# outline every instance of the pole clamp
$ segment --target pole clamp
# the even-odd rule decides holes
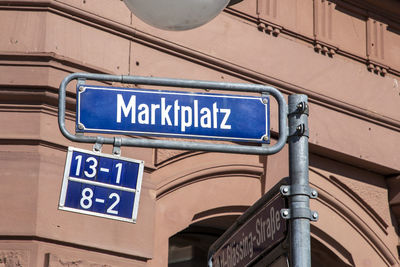
[[[307,208],[297,208],[293,209],[281,209],[281,214],[282,218],[287,220],[292,219],[300,219],[298,218],[308,219],[311,221],[317,221],[319,217],[319,215],[317,211],[313,211]]]
[[[99,153],[101,152],[104,141],[104,138],[100,136],[97,136],[96,139],[96,141],[93,147],[93,151],[95,152],[99,152]]]
[[[295,136],[304,136],[309,137],[309,128],[304,124],[300,124],[295,127],[290,127],[289,130],[289,135],[290,137]]]
[[[113,152],[113,155],[119,156],[121,155],[121,151],[122,139],[121,137],[114,137],[113,149],[112,154]]]
[[[294,184],[296,185],[283,185],[280,187],[280,191],[283,196],[287,197],[297,195],[304,195],[308,196],[312,199],[316,199],[318,196],[318,191],[306,185],[300,185]]]

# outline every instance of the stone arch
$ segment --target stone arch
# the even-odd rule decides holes
[[[193,225],[197,225],[202,222],[223,220],[231,222],[262,196],[262,187],[263,165],[257,156],[239,155],[224,155],[213,153],[185,153],[162,165],[151,175],[152,182],[156,185],[156,220],[154,256],[150,266],[167,266],[168,258],[168,241],[170,237]],[[334,260],[340,261],[343,266],[394,266],[398,263],[391,246],[386,241],[392,230],[381,216],[364,200],[359,195],[344,184],[330,172],[314,167],[310,167],[310,185],[318,190],[320,196],[315,200],[311,200],[311,208],[318,211],[320,215],[319,221],[311,224],[312,244],[315,252],[314,257],[328,256]]]
[[[388,226],[382,218],[364,201],[356,193],[346,186],[333,176],[323,173],[316,169],[310,168],[310,185],[318,190],[319,194],[318,198],[310,202],[312,210],[317,210],[320,214],[318,222],[311,223],[311,234],[315,241],[325,246],[339,258],[347,266],[394,266],[398,263],[393,253],[385,242],[389,231]]]
[[[353,258],[350,252],[345,248],[331,236],[317,227],[313,224],[310,225],[311,231],[311,239],[312,261],[312,266],[338,267],[346,267],[355,266]]]
[[[213,222],[207,227],[227,228],[227,226],[218,226],[218,221],[224,220],[231,223],[261,196],[261,176],[263,172],[263,166],[258,156],[238,155],[224,155],[213,153],[194,153],[177,159],[152,173],[152,180],[157,186],[155,243],[154,258],[151,262],[151,266],[167,266],[168,256],[168,241],[170,237],[192,225],[197,225],[202,222]]]

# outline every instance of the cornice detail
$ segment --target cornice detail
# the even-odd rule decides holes
[[[258,30],[274,36],[277,37],[281,32],[283,28],[283,27],[278,25],[271,22],[265,21],[267,20],[260,19],[257,25]]]
[[[333,13],[334,5],[333,3],[325,0],[314,0],[314,16],[313,20],[314,26],[313,30],[314,40],[314,49],[317,53],[321,53],[323,55],[328,55],[329,57],[333,57],[338,49],[338,48],[330,44],[332,41],[332,17]]]
[[[54,1],[4,1],[0,3],[0,9],[11,9],[28,7],[36,10],[53,12],[106,31],[120,36],[127,39],[175,56],[239,78],[249,82],[256,83],[267,84],[278,87],[284,93],[300,93],[307,94],[311,102],[366,120],[397,131],[400,131],[400,122],[391,118],[362,109],[301,87],[240,66],[235,64],[162,39],[128,26],[62,3]],[[70,65],[75,69],[82,69],[88,71],[87,66],[82,62],[77,62],[71,59],[63,57],[54,53],[16,53],[12,55],[8,52],[0,52],[0,61],[6,56],[8,61],[15,56],[14,60],[18,58],[24,57],[29,60],[29,57],[46,57],[47,60],[51,59],[58,63]],[[321,52],[328,50],[327,52],[333,54],[342,52],[338,49],[323,42],[315,42],[315,45],[321,45]],[[242,13],[234,11],[232,8],[227,8],[226,11],[233,15],[237,14],[244,19],[248,19],[257,25],[260,20],[246,16]],[[279,25],[271,25],[280,29],[280,34],[290,34],[297,38],[296,33],[288,31]],[[107,71],[93,67],[92,71],[106,73]],[[60,64],[54,64],[50,63],[51,67],[60,68]],[[36,62],[30,62],[31,66],[37,64]],[[387,71],[393,71],[389,67]],[[303,41],[309,39],[304,37]],[[322,47],[326,45],[326,50]],[[314,42],[311,38],[309,41]]]
[[[332,40],[332,18],[334,6],[332,2],[324,0],[314,0],[314,37],[317,39],[328,40]]]
[[[357,13],[364,15],[369,15],[367,14],[375,13],[375,14],[379,13],[381,14],[381,18],[383,18],[389,22],[398,22],[400,14],[400,9],[398,8],[393,9],[393,8],[390,10],[386,9],[382,9],[379,5],[384,5],[386,1],[374,1],[374,5],[371,1],[359,0],[334,0],[336,1],[338,5],[346,7],[355,10],[357,10]],[[400,4],[396,3],[399,7],[400,7]],[[393,3],[397,1],[392,1]],[[372,16],[376,17],[376,15]],[[368,11],[365,10],[367,9]]]
[[[261,18],[270,18],[275,19],[277,18],[278,8],[278,4],[277,0],[255,0],[257,1],[256,3],[257,15]]]
[[[372,60],[368,60],[367,63],[367,67],[369,71],[374,73],[378,75],[385,76],[388,72],[390,69],[389,67],[380,63],[376,62]]]
[[[371,70],[371,61],[380,62],[379,57],[373,56],[379,50],[383,57],[383,49],[382,51],[384,37],[379,37],[379,43],[377,39],[373,39],[372,28],[371,24],[381,25],[381,36],[389,24],[381,22],[385,20],[396,21],[393,14],[387,14],[388,16],[380,19],[381,21],[372,18],[379,17],[365,10],[359,0],[352,3],[345,1],[338,2],[325,0],[314,0],[314,40],[300,34],[293,32],[274,22],[277,18],[278,1],[274,0],[257,0],[257,18],[236,10],[232,7],[225,8],[225,12],[254,24],[261,31],[274,36],[284,33],[292,37],[297,38],[310,43],[314,46],[315,51],[324,55],[332,56],[336,54],[340,54],[351,59],[364,62],[369,70]],[[61,2],[48,0],[36,1],[18,0],[20,1],[4,1],[0,2],[0,9],[29,9],[55,12],[81,22],[122,37],[128,39],[132,39],[140,43],[145,42],[145,45],[151,46],[143,35],[147,34],[129,26],[110,20]],[[341,50],[331,43],[332,35],[332,16],[333,8],[338,5],[366,17],[367,21],[368,32],[367,56],[363,58]],[[389,73],[400,77],[400,71],[388,66],[379,63],[373,66],[374,72],[383,76]],[[151,41],[152,44],[166,42],[157,38]],[[377,12],[376,7],[366,4],[367,8]],[[375,45],[374,41],[377,42],[377,48],[373,48]]]
[[[321,53],[323,55],[328,55],[329,57],[333,57],[337,52],[338,48],[327,43],[317,40],[315,40],[314,45],[314,49],[317,53]]]

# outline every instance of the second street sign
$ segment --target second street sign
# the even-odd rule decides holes
[[[154,135],[172,137],[201,138],[238,141],[269,142],[270,135],[269,130],[269,96],[261,97],[199,93],[191,93],[167,91],[106,87],[82,85],[77,88],[77,132],[118,133],[140,135]]]
[[[281,209],[285,208],[285,200],[278,194],[269,201],[251,217],[245,221],[243,225],[231,234],[231,235],[213,254],[211,259],[213,267],[239,267],[246,266],[258,259],[260,256],[279,243],[286,237],[286,221],[282,218],[280,213]]]

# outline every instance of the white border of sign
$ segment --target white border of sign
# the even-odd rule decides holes
[[[60,197],[59,204],[59,209],[61,210],[68,211],[105,218],[133,223],[136,223],[139,205],[140,196],[144,166],[144,161],[127,158],[98,152],[71,147],[68,147],[67,157],[66,160],[63,179]],[[139,164],[139,167],[137,181],[136,190],[134,189],[101,183],[97,184],[103,187],[121,190],[126,191],[135,192],[135,198],[133,206],[132,218],[127,218],[111,215],[77,209],[63,206],[65,205],[66,196],[68,188],[68,181],[79,180],[69,176],[71,165],[72,155],[74,151],[85,153],[92,155],[127,161],[137,163]],[[92,182],[92,184],[96,182]]]

